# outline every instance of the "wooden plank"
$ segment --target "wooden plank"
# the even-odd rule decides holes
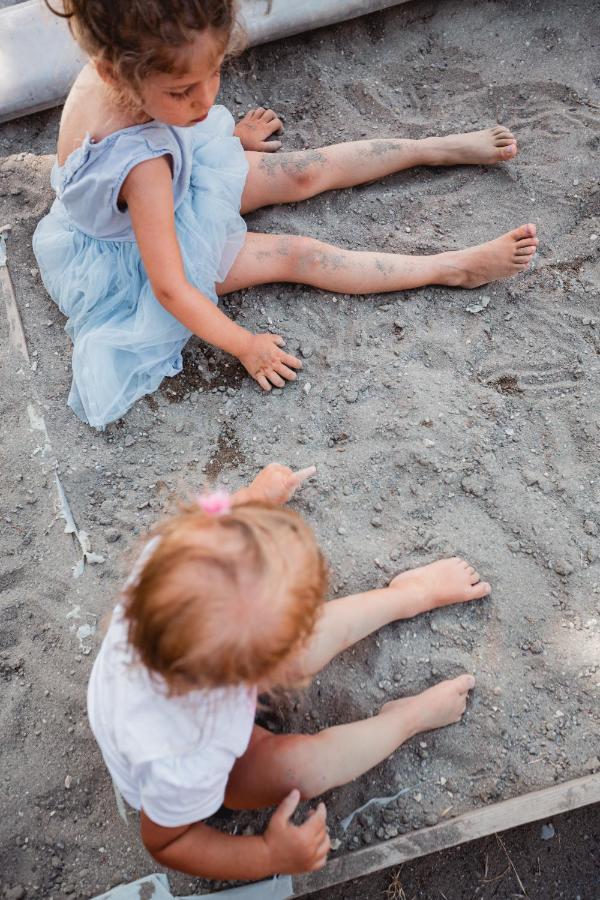
[[[9,329],[9,343],[11,348],[15,350],[25,358],[26,362],[30,365],[30,360],[24,331],[12,283],[8,269],[6,241],[0,233],[0,296],[4,298]]]
[[[580,778],[465,813],[448,821],[385,841],[378,845],[345,854],[331,861],[319,872],[293,877],[294,897],[300,897],[407,861],[534,821],[547,818],[584,806],[600,802],[600,772]]]
[[[76,546],[79,558],[73,573],[81,574],[84,569],[89,548],[89,541],[87,535],[78,529],[71,510],[61,481],[58,474],[59,466],[48,432],[43,412],[31,374],[31,362],[24,329],[12,281],[8,267],[7,249],[4,237],[0,233],[0,301],[4,299],[9,330],[9,349],[22,356],[28,371],[28,385],[30,392],[30,398],[26,405],[30,429],[40,441],[38,459],[46,475],[51,475],[54,481],[56,494],[56,502],[58,514],[65,522],[64,533],[72,536],[71,543]]]

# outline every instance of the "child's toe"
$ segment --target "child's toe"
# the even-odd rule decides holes
[[[487,596],[491,593],[491,585],[487,582],[483,582],[479,581],[479,582],[471,586],[469,590],[469,598],[474,600],[477,599],[481,599]]]

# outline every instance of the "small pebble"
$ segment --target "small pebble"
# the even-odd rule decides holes
[[[22,900],[26,895],[25,889],[21,885],[17,885],[5,891],[4,896],[5,900]]]
[[[558,574],[564,577],[570,575],[574,571],[574,567],[571,563],[564,559],[558,559],[554,564],[554,571]]]

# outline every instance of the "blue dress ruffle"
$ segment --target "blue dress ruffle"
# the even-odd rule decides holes
[[[248,168],[242,145],[233,135],[234,120],[224,107],[213,107],[205,121],[191,128],[177,128],[154,122],[121,130],[94,144],[88,137],[61,167],[55,164],[51,181],[58,196],[49,213],[38,225],[32,242],[46,289],[67,318],[66,329],[73,342],[73,380],[68,402],[77,415],[92,426],[102,427],[124,415],[137,399],[156,390],[163,377],[176,375],[182,368],[182,350],[192,333],[157,302],[147,278],[127,212],[119,209],[117,202],[122,183],[133,166],[146,159],[168,154],[172,165],[176,229],[188,280],[217,304],[215,284],[224,280],[245,240],[246,226],[240,215],[240,203]]]

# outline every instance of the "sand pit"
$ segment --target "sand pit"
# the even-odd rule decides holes
[[[542,245],[533,272],[474,292],[434,289],[365,298],[334,297],[300,287],[278,286],[247,291],[226,301],[229,312],[249,328],[277,330],[304,357],[305,371],[297,383],[266,398],[232,361],[192,341],[183,372],[102,434],[81,425],[66,407],[71,353],[61,316],[42,288],[31,249],[31,233],[52,199],[48,179],[58,126],[57,110],[0,127],[0,227],[7,225],[8,258],[33,366],[14,353],[3,362],[4,500],[1,528],[0,670],[3,680],[0,882],[11,898],[84,898],[157,869],[139,843],[133,814],[127,827],[117,815],[112,788],[85,720],[85,684],[100,634],[93,629],[110,608],[135,537],[157,519],[171,494],[196,488],[208,475],[236,487],[271,459],[320,468],[295,505],[312,521],[330,558],[335,595],[379,586],[402,569],[455,552],[472,560],[494,589],[491,599],[388,628],[335,661],[306,694],[289,700],[272,718],[271,727],[311,730],[374,712],[389,698],[415,692],[464,669],[475,672],[479,683],[463,724],[412,741],[372,773],[326,797],[339,855],[495,802],[599,770],[600,512],[598,507],[600,204],[597,158],[600,141],[597,9],[592,0],[547,4],[450,0],[418,3],[251,51],[225,76],[223,102],[236,113],[256,103],[272,105],[286,118],[285,148],[294,149],[371,135],[416,137],[507,123],[520,139],[517,161],[491,169],[416,170],[293,207],[265,210],[248,218],[250,229],[306,233],[347,246],[421,253],[467,245],[528,221],[537,222]],[[75,580],[71,571],[82,554],[55,519],[53,473],[27,417],[27,402],[37,394],[71,508],[99,560]],[[394,793],[409,788],[395,804],[363,813],[343,835],[338,822],[371,797]],[[259,816],[220,817],[223,828],[260,828]],[[170,882],[180,893],[201,889],[202,883],[175,875]]]

